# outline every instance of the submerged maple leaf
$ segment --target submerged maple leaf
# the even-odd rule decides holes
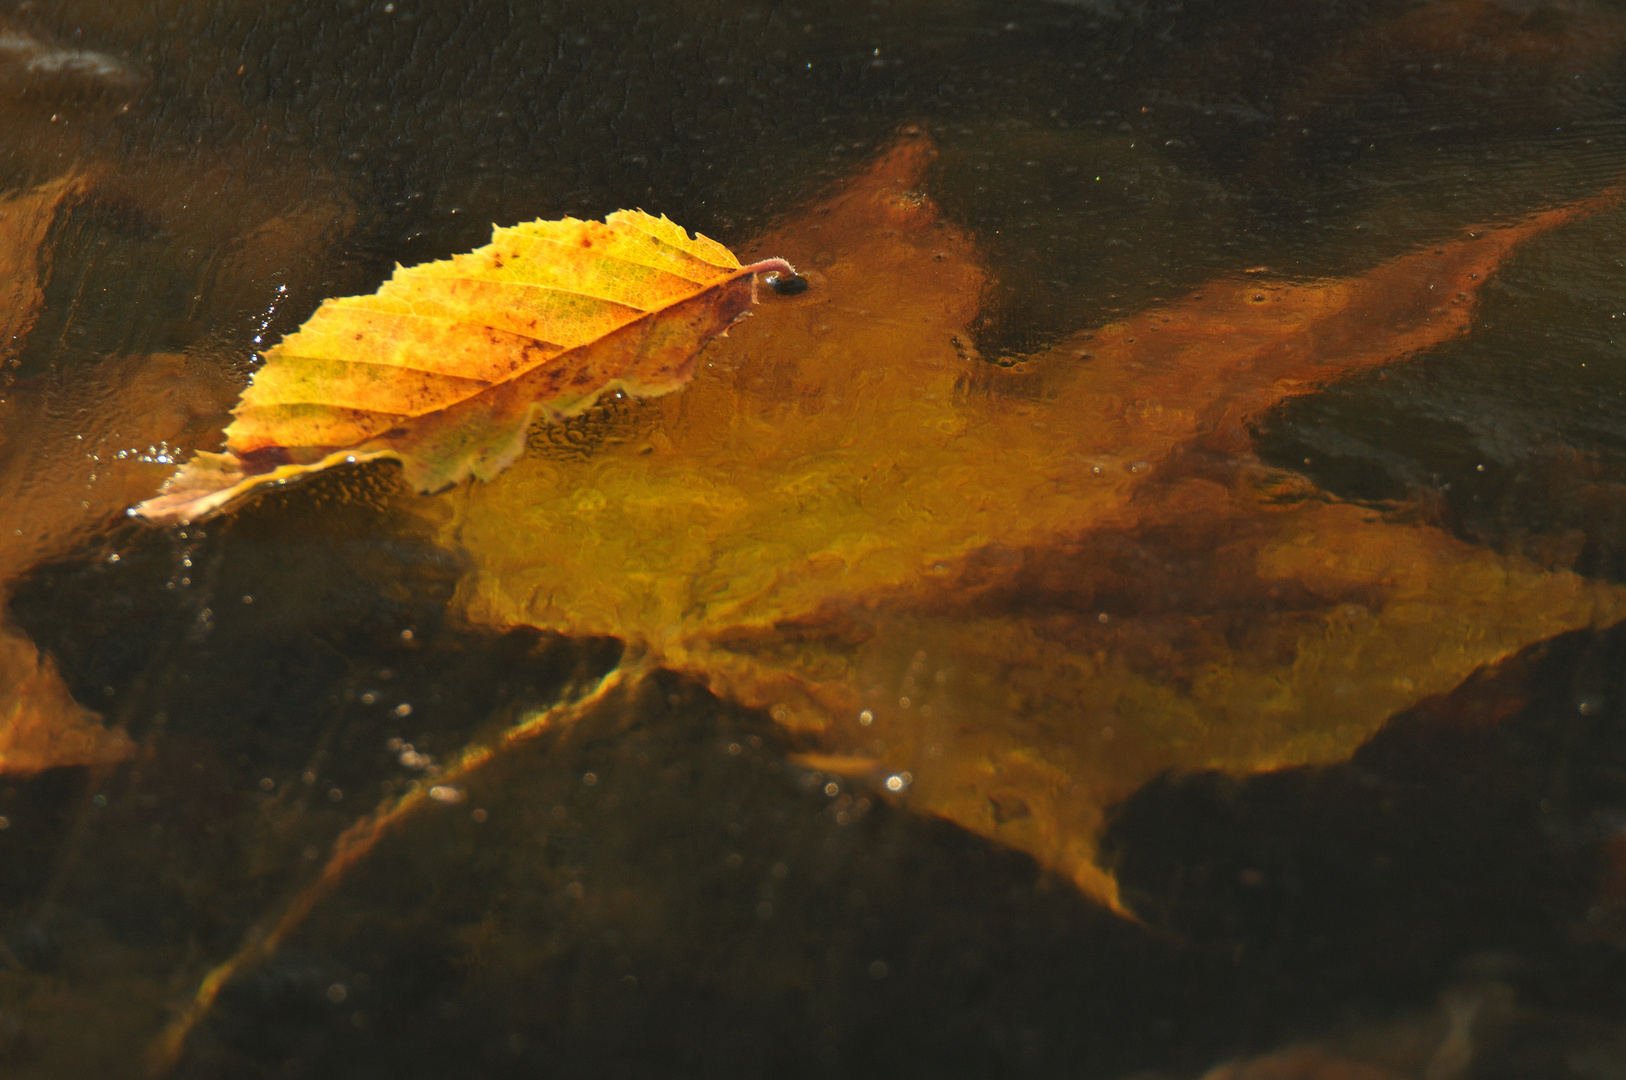
[[[0,363],[14,359],[36,321],[43,301],[43,285],[47,270],[45,240],[47,232],[63,211],[83,195],[89,184],[89,178],[82,173],[70,173],[29,190],[0,198]]]
[[[123,733],[102,727],[96,714],[76,704],[52,662],[0,618],[0,774],[30,773],[57,766],[107,763],[126,756],[134,748]],[[79,511],[90,503],[42,460],[50,456],[48,444],[30,422],[35,404],[28,393],[0,381],[0,493],[8,509],[0,535],[0,608],[4,605],[9,582],[20,571],[59,549],[65,534],[80,535],[62,519],[89,517]],[[0,200],[0,363],[16,358],[38,318],[49,268],[45,239],[52,226],[89,189],[91,177],[75,172]],[[28,493],[48,493],[45,500],[27,498]]]
[[[33,644],[0,624],[0,775],[27,774],[69,765],[109,764],[129,756],[136,747],[123,732],[102,727],[98,715],[76,704],[49,657],[41,656]]]
[[[211,433],[236,392],[222,363],[205,348],[197,353],[120,356],[54,351],[46,368],[17,379],[0,370],[0,608],[13,581],[44,562],[63,557],[123,517],[130,503],[150,493],[166,472],[172,447],[190,446]],[[78,169],[32,189],[0,197],[0,360],[20,367],[22,351],[39,320],[52,271],[53,235],[78,236],[80,228],[61,229],[65,216],[86,205],[140,206],[147,191],[163,192],[154,212],[165,219],[199,187],[219,188],[219,182],[169,174],[165,184],[139,185],[104,165]],[[75,704],[50,658],[0,618],[0,774],[108,762],[134,749],[125,735],[96,723],[96,713]],[[208,299],[228,311],[263,302],[272,273],[323,254],[322,236],[353,217],[342,200],[313,200],[263,219],[255,211],[276,211],[262,199],[232,201],[177,228],[188,261],[197,254],[183,239],[210,239]]]
[[[469,496],[446,535],[474,559],[459,599],[472,621],[613,636],[806,734],[825,772],[869,772],[922,807],[1030,852],[1111,903],[1116,887],[1094,857],[1104,808],[1167,767],[1258,768],[1343,757],[1390,714],[1530,641],[1626,612],[1626,592],[1468,546],[1435,529],[1325,499],[1300,478],[1270,474],[1252,457],[1246,423],[1272,404],[1360,368],[1394,361],[1468,331],[1475,290],[1520,241],[1613,202],[1613,193],[1397,258],[1355,279],[1298,283],[1241,278],[1217,281],[1185,299],[1072,339],[1009,374],[966,355],[959,343],[985,285],[972,244],[916,188],[934,151],[920,138],[903,142],[834,198],[762,242],[822,268],[813,292],[777,303],[707,356],[705,370],[684,393],[599,421],[600,444],[586,454],[535,454]]]
[[[520,454],[530,422],[539,416],[555,421],[578,413],[615,389],[637,398],[665,394],[690,380],[696,351],[747,313],[755,299],[755,275],[769,271],[795,273],[782,259],[744,266],[721,244],[639,211],[618,211],[601,222],[562,219],[494,229],[492,243],[467,255],[397,271],[374,295],[327,300],[301,329],[271,349],[233,414],[224,454],[199,453],[136,512],[155,522],[195,520],[218,512],[256,489],[346,462],[388,457],[401,461],[407,478],[419,491],[436,491],[469,476],[491,480]]]
[[[453,785],[514,744],[604,705],[658,664],[690,673],[806,738],[808,768],[874,777],[879,789],[1030,853],[1116,907],[1116,882],[1096,861],[1104,809],[1167,767],[1259,768],[1344,757],[1392,713],[1531,641],[1626,612],[1626,591],[1474,548],[1435,529],[1322,497],[1301,477],[1268,471],[1250,452],[1246,421],[1274,403],[1359,368],[1393,361],[1468,330],[1474,291],[1518,242],[1614,201],[1613,193],[1388,262],[1355,279],[1301,283],[1223,279],[1182,301],[1071,339],[1013,372],[970,358],[960,342],[986,284],[972,245],[917,188],[935,151],[919,137],[902,142],[833,197],[761,243],[816,265],[809,293],[779,300],[716,347],[685,393],[588,416],[564,449],[541,447],[434,518],[473,562],[457,600],[471,622],[623,638],[629,657],[584,696],[534,715],[449,760],[438,782]],[[156,1069],[167,1067],[233,975],[273,952],[379,838],[434,796],[417,786],[357,821],[279,918],[210,971],[150,1051]],[[864,801],[848,799],[836,820],[861,815]]]

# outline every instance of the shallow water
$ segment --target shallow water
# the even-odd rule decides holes
[[[1332,368],[1315,394],[1274,394],[1237,443],[1169,453],[1156,478],[1088,529],[1052,505],[1019,510],[1010,534],[960,542],[943,572],[811,594],[730,636],[706,661],[670,662],[467,774],[453,800],[404,815],[324,890],[311,891],[345,829],[536,711],[580,698],[648,643],[584,614],[621,582],[582,580],[580,612],[536,615],[501,528],[552,475],[587,476],[636,444],[726,410],[727,357],[758,356],[803,308],[771,300],[687,392],[533,431],[526,461],[481,490],[416,497],[385,464],[324,475],[201,526],[160,530],[124,518],[194,448],[212,448],[258,351],[299,326],[325,297],[371,292],[394,268],[473,249],[499,224],[641,206],[749,252],[764,234],[794,237],[807,207],[848,189],[900,137],[938,150],[918,184],[971,282],[954,415],[1049,422],[1058,451],[1089,435],[1091,361],[1074,336],[1233,282],[1366,281],[1373,267],[1626,181],[1626,6],[1602,3],[748,3],[58,2],[0,9],[4,194],[81,177],[34,245],[14,238],[0,397],[0,646],[48,657],[74,701],[132,740],[118,762],[0,774],[0,1062],[8,1076],[1013,1075],[1186,1078],[1252,1058],[1230,1075],[1346,1077],[1614,1076],[1626,1070],[1626,740],[1626,625],[1495,600],[1505,578],[1605,597],[1626,580],[1626,211],[1606,209],[1525,240],[1481,284],[1467,330],[1374,364]],[[877,688],[872,723],[779,711],[767,674],[818,670]],[[1267,523],[1292,544],[1376,561],[1344,581],[1228,569]],[[1420,556],[1484,571],[1394,601],[1400,535]],[[801,386],[782,356],[766,391],[739,376],[739,416]],[[804,256],[840,302],[847,247]],[[800,543],[790,527],[752,539],[768,563]],[[861,361],[881,373],[910,340],[895,331]],[[1203,711],[1216,678],[1243,686],[1222,712]],[[216,997],[198,987],[237,955]],[[1450,638],[1420,669],[1407,652]],[[1399,332],[1371,316],[1362,341]],[[931,280],[896,294],[927,305]]]

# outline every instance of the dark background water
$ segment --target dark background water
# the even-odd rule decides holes
[[[1618,181],[1626,171],[1626,9],[1616,5],[1458,4],[1439,30],[1411,3],[684,3],[56,2],[0,10],[10,31],[78,60],[44,73],[6,51],[0,176],[13,189],[86,161],[110,170],[120,191],[58,224],[46,309],[11,379],[93,379],[107,356],[173,350],[234,373],[329,295],[372,290],[393,268],[477,247],[496,223],[643,206],[739,247],[913,123],[943,149],[928,190],[979,242],[993,274],[977,342],[985,355],[1011,357],[1224,272],[1264,265],[1293,277],[1348,273],[1477,221],[1503,220]],[[656,1075],[1196,1075],[1223,1058],[1314,1039],[1423,1075],[1463,1008],[1473,1011],[1475,1056],[1450,1076],[1611,1076],[1626,1070],[1620,884],[1607,846],[1623,822],[1626,639],[1617,629],[1560,638],[1439,706],[1452,725],[1399,718],[1348,764],[1251,778],[1167,777],[1119,808],[1107,840],[1144,927],[1120,921],[990,842],[884,805],[847,827],[791,764],[771,723],[674,679],[647,689],[612,717],[531,745],[475,780],[470,797],[490,818],[439,816],[396,834],[276,956],[230,983],[178,1070],[183,1076]],[[27,1076],[137,1070],[133,1054],[202,972],[275,912],[334,835],[401,778],[387,738],[440,754],[614,665],[617,643],[473,634],[441,616],[461,567],[389,503],[387,482],[357,474],[324,479],[185,538],[127,529],[37,570],[11,590],[10,615],[58,660],[77,698],[128,724],[148,756],[114,772],[65,771],[0,785],[0,1064]],[[1260,426],[1261,451],[1347,499],[1411,500],[1463,537],[1626,579],[1626,359],[1621,350],[1623,216],[1609,213],[1531,246],[1488,288],[1474,334],[1406,364],[1280,408]]]

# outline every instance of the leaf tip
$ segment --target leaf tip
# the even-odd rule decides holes
[[[234,455],[200,452],[167,479],[157,495],[131,508],[129,514],[159,525],[183,524],[216,511],[224,502],[224,495],[245,478],[242,462]]]
[[[392,450],[359,451],[354,449],[340,449],[310,463],[285,463],[264,471],[251,471],[247,463],[233,453],[220,454],[200,451],[167,480],[157,495],[131,508],[127,513],[157,525],[182,525],[216,516],[239,503],[262,488],[297,481],[337,465],[401,457]]]

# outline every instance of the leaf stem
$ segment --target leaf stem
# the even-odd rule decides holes
[[[782,258],[774,257],[744,267],[744,271],[755,274],[760,274],[772,272],[793,276],[798,276],[796,270],[789,262]]]

